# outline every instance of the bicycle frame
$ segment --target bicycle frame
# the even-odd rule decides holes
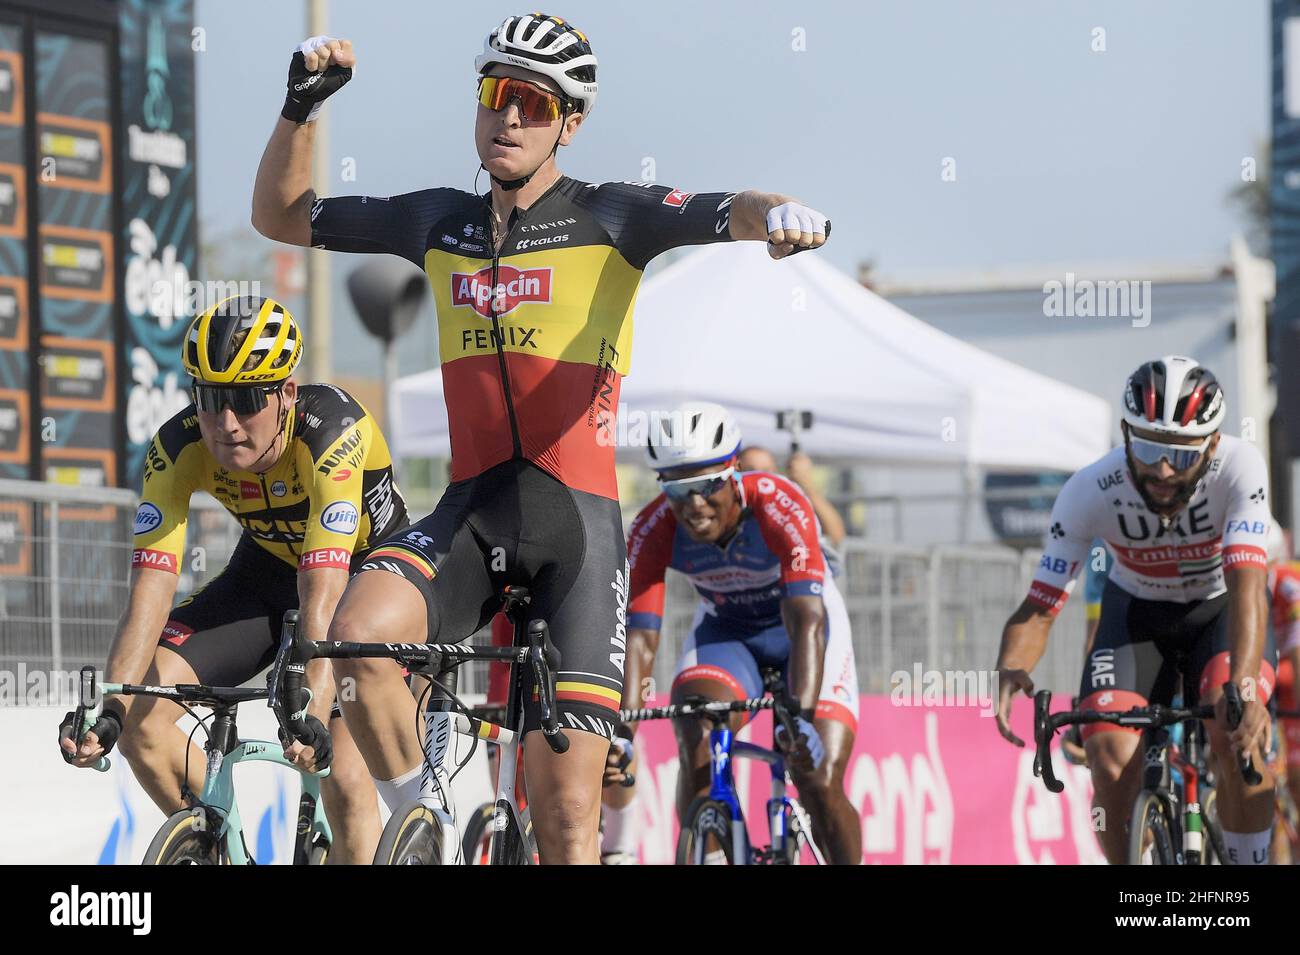
[[[321,779],[330,772],[327,768],[318,774],[303,771],[285,758],[280,745],[262,741],[237,741],[231,750],[223,751],[216,743],[215,733],[206,748],[205,782],[197,804],[191,811],[197,822],[207,825],[206,812],[213,812],[219,820],[217,831],[232,865],[245,865],[253,862],[245,852],[242,822],[234,789],[233,768],[241,762],[267,762],[294,770],[301,777],[301,789],[295,836],[295,863],[305,862],[306,853],[316,832],[332,844],[333,838],[321,798]],[[233,729],[236,705],[230,708],[229,718]]]
[[[451,699],[438,698],[431,701],[425,713],[424,751],[425,757],[418,800],[434,816],[442,830],[442,865],[463,865],[462,849],[458,832],[456,806],[445,761],[452,734],[478,738],[499,748],[500,758],[492,850],[492,864],[507,864],[511,847],[498,835],[507,831],[512,818],[522,839],[524,862],[531,864],[535,857],[536,849],[532,834],[530,810],[518,804],[515,784],[519,751],[519,732],[475,719],[455,709]]]
[[[766,813],[771,841],[768,851],[773,855],[782,855],[788,850],[787,842],[792,836],[789,825],[790,816],[798,816],[806,833],[811,834],[811,824],[801,806],[786,794],[786,770],[783,758],[778,751],[737,739],[727,724],[714,725],[710,733],[711,775],[709,797],[726,805],[730,813],[730,830],[732,838],[732,859],[738,864],[750,864],[753,860],[753,853],[739,797],[736,791],[732,767],[734,758],[754,759],[768,765],[771,778],[770,794],[766,804]],[[824,863],[820,851],[810,837],[807,842],[819,865]]]
[[[1148,727],[1143,730],[1140,744],[1144,762],[1143,769],[1142,790],[1152,792],[1164,803],[1171,822],[1177,821],[1180,808],[1182,813],[1181,823],[1170,827],[1175,857],[1180,864],[1198,864],[1203,853],[1205,832],[1200,799],[1200,777],[1198,756],[1200,747],[1198,721],[1186,720],[1182,724],[1184,746],[1182,750],[1173,743],[1171,727]],[[1173,768],[1176,763],[1181,779],[1179,785],[1173,782]]]

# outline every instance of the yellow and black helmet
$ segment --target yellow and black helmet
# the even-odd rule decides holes
[[[199,384],[234,386],[274,385],[289,379],[301,358],[303,343],[298,325],[285,307],[272,299],[253,296],[234,296],[221,301],[196,317],[189,328],[183,351],[183,361],[186,372]]]

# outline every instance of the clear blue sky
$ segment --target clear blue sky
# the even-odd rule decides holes
[[[1021,266],[1211,259],[1222,255],[1239,218],[1224,196],[1240,179],[1241,162],[1268,136],[1268,4],[1261,2],[986,0],[782,3],[764,0],[635,4],[565,0],[551,9],[588,33],[600,61],[601,96],[592,120],[560,158],[565,173],[592,181],[641,178],[644,157],[655,159],[657,181],[692,190],[759,188],[792,194],[831,215],[836,231],[824,254],[846,272],[870,257],[886,275]],[[331,101],[333,167],[352,156],[357,178],[332,192],[391,194],[438,184],[470,188],[474,177],[472,59],[490,28],[525,5],[432,3],[413,0],[330,0],[331,33],[354,39],[360,62],[355,80]],[[207,30],[207,52],[198,56],[201,227],[219,233],[246,223],[254,171],[281,102],[289,52],[305,34],[305,5],[289,0],[198,0],[196,22]],[[956,160],[957,182],[940,179],[945,156]],[[1094,28],[1105,29],[1106,52],[1092,52]],[[791,50],[794,29],[805,31],[806,52]]]

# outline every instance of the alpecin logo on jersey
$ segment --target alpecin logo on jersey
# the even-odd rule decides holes
[[[473,274],[451,273],[451,304],[456,307],[467,306],[485,318],[499,317],[508,314],[520,305],[526,303],[549,303],[551,299],[551,268],[518,269],[501,263],[497,270],[497,285],[492,286],[492,270],[486,267]]]

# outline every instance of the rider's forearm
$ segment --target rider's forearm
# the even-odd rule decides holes
[[[822,681],[825,641],[824,637],[825,613],[820,597],[793,597],[782,600],[782,616],[791,644],[789,668],[789,690],[802,712],[815,711]]]
[[[766,220],[767,214],[771,209],[786,202],[798,201],[781,194],[760,192],[755,190],[747,190],[737,194],[731,205],[731,213],[729,223],[729,233],[732,238],[738,240],[765,240],[768,235]]]
[[[162,570],[140,569],[135,571],[127,606],[120,619],[105,666],[104,681],[114,683],[138,683],[143,681],[153,661],[163,629],[166,624],[177,584],[177,576]],[[119,699],[124,711],[130,708],[132,697],[123,697]]]
[[[1244,690],[1243,680],[1257,678],[1265,644],[1267,610],[1266,571],[1261,568],[1240,567],[1227,571],[1226,578],[1229,594],[1228,621],[1229,625],[1230,679]]]
[[[301,634],[311,641],[326,641],[333,615],[347,583],[348,572],[340,568],[317,568],[298,572],[298,584]],[[324,723],[334,702],[335,690],[332,668],[328,659],[316,659],[307,664],[306,683],[312,695],[308,711]]]
[[[650,678],[660,639],[660,631],[633,627],[627,631],[627,635],[622,702],[623,708],[638,708],[646,705],[645,695],[647,688],[646,680]]]
[[[253,194],[251,223],[258,232],[270,239],[301,246],[309,246],[311,238],[310,211],[316,196],[311,184],[314,123],[297,124],[279,117],[259,164]]]
[[[1044,654],[1053,618],[1050,614],[1026,600],[1020,605],[1004,627],[997,665],[998,670],[1022,670],[1027,673],[1031,671]]]

